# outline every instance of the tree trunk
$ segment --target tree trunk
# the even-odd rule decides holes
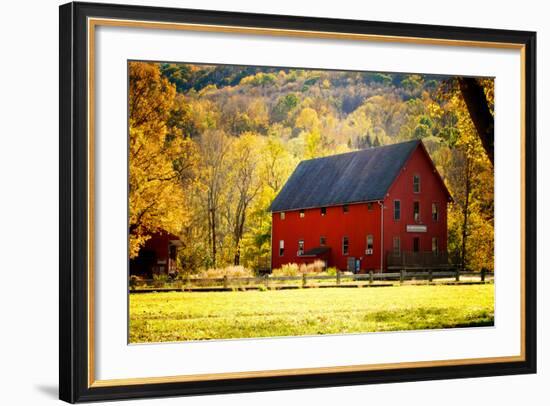
[[[216,221],[215,217],[216,211],[212,208],[210,209],[211,225],[211,231],[212,251],[212,259],[213,265],[215,268],[216,264],[216,253],[217,255],[216,248]]]
[[[471,187],[471,176],[470,159],[466,157],[465,185],[465,199],[463,209],[462,239],[461,260],[461,268],[464,272],[466,269],[466,256],[467,250],[466,246],[468,234],[469,208],[470,195]]]
[[[235,230],[234,236],[236,247],[234,258],[234,265],[240,265],[240,243],[242,239],[244,232],[244,226],[246,218],[246,210],[248,205],[245,203],[239,206],[241,210],[237,212]]]
[[[236,266],[240,265],[240,245],[241,244],[237,245],[236,250],[234,257],[234,265]]]
[[[483,88],[475,78],[468,78],[464,77],[458,79],[462,95],[468,109],[472,121],[482,142],[484,148],[491,163],[494,164],[494,118],[490,110]]]

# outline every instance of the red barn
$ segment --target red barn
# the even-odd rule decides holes
[[[317,259],[325,260],[326,266],[357,272],[373,271],[378,272],[390,269],[426,268],[443,268],[448,265],[447,252],[447,203],[453,200],[422,142],[417,140],[303,161],[297,167],[270,207],[272,214],[272,270],[288,263],[310,263]]]
[[[160,231],[151,235],[139,252],[138,256],[130,261],[129,270],[131,275],[141,276],[152,279],[154,275],[160,275],[164,274],[173,275],[177,273],[177,249],[183,245],[177,236],[165,231]]]

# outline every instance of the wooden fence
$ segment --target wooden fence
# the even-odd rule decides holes
[[[449,257],[447,252],[421,252],[403,251],[397,255],[391,252],[387,253],[387,262],[386,262],[388,269],[409,269],[413,268],[420,269],[439,269],[441,270],[456,267],[449,262]]]
[[[217,278],[196,278],[190,277],[171,281],[159,280],[148,280],[130,281],[130,291],[135,292],[162,291],[214,291],[260,289],[279,289],[337,287],[387,286],[399,283],[422,281],[428,284],[438,280],[441,283],[485,283],[493,280],[494,276],[493,272],[484,272],[432,271],[416,272],[401,270],[400,272],[352,274],[338,272],[334,275],[327,275],[305,274],[298,276],[275,276],[267,275],[260,277],[245,277],[233,278],[229,277]]]

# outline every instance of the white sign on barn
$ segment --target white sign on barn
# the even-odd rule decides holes
[[[421,233],[427,232],[427,226],[425,225],[407,225],[406,230],[407,228],[407,232],[423,232]]]

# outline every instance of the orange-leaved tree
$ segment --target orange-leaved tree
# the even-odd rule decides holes
[[[129,208],[130,259],[136,257],[140,249],[152,233],[163,231],[178,234],[187,221],[185,206],[184,184],[193,177],[193,167],[197,159],[194,144],[177,128],[168,126],[176,101],[175,86],[162,76],[158,65],[153,63],[131,62],[129,68]]]

